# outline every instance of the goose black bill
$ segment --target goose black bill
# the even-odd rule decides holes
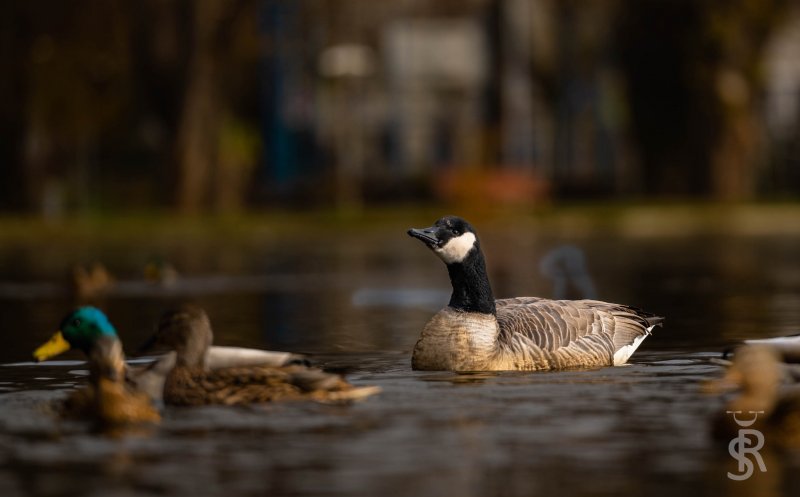
[[[436,227],[429,227],[431,228],[417,229],[409,229],[407,233],[410,237],[416,238],[422,241],[427,245],[431,247],[438,246],[441,242],[436,235],[437,229]]]

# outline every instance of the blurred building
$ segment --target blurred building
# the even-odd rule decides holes
[[[560,190],[610,194],[630,188],[626,143],[622,131],[624,111],[620,76],[608,65],[610,12],[606,1],[579,8],[564,8],[552,0],[505,0],[371,2],[367,0],[331,2],[268,2],[262,28],[271,50],[265,54],[266,166],[275,183],[289,189],[314,175],[327,174],[337,183],[341,202],[358,202],[355,185],[366,184],[366,196],[423,194],[419,187],[440,176],[444,196],[455,193],[445,185],[465,175],[483,184],[494,170],[508,178],[494,190],[516,192],[527,198],[546,195],[555,183]],[[520,182],[529,184],[529,188],[507,188]]]
[[[34,0],[3,5],[0,27],[0,127],[0,207],[39,212],[46,216],[101,207],[175,206],[185,212],[231,212],[262,204],[327,205],[355,208],[366,202],[426,199],[526,204],[556,198],[663,196],[733,199],[800,194],[800,0],[730,0],[601,0],[590,2],[571,0],[246,0],[216,1]]]

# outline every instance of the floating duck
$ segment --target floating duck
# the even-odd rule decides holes
[[[338,375],[300,365],[280,367],[246,366],[210,369],[207,363],[207,352],[213,339],[210,321],[204,310],[196,306],[186,305],[175,310],[166,312],[159,321],[157,332],[148,345],[152,347],[165,347],[176,352],[176,365],[167,375],[164,387],[164,400],[167,404],[185,406],[213,404],[234,405],[299,399],[309,399],[324,402],[336,402],[358,400],[379,392],[379,386],[355,387]]]
[[[115,281],[112,275],[102,263],[95,262],[87,267],[82,265],[77,265],[73,267],[70,281],[74,295],[81,300],[87,300],[95,298],[109,291],[114,285]]]
[[[98,338],[91,349],[89,355],[90,385],[87,389],[90,400],[89,411],[99,427],[103,429],[118,428],[135,424],[150,423],[158,423],[161,418],[149,395],[132,387],[126,379],[126,367],[121,343],[117,338],[105,335]]]
[[[758,339],[748,339],[743,342],[748,345],[765,345],[774,349],[780,353],[783,361],[793,363],[800,363],[800,334],[795,335]]]
[[[146,281],[167,287],[175,285],[179,278],[179,274],[177,270],[172,264],[160,257],[154,257],[146,263],[144,270],[144,277]]]
[[[781,448],[800,448],[800,389],[797,385],[782,387],[785,377],[779,355],[772,347],[763,345],[747,345],[736,349],[732,363],[722,378],[707,383],[704,388],[707,392],[718,393],[738,389],[739,394],[726,403],[724,410],[712,419],[712,436],[722,442],[729,442],[738,436],[742,427],[762,432],[768,445]]]

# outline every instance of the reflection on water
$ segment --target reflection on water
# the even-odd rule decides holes
[[[707,360],[727,342],[746,337],[771,336],[800,331],[800,277],[797,238],[617,239],[564,240],[502,232],[484,234],[483,243],[496,296],[553,295],[553,283],[540,275],[539,261],[552,249],[568,243],[581,250],[599,298],[628,303],[668,317],[666,327],[647,340],[628,367],[545,373],[438,373],[410,371],[409,352],[426,320],[448,297],[447,275],[440,261],[415,245],[404,247],[405,235],[399,231],[395,240],[384,233],[362,234],[357,241],[326,237],[323,243],[286,239],[254,246],[177,246],[166,258],[180,262],[181,279],[164,289],[136,281],[138,262],[119,247],[99,245],[79,255],[83,260],[102,259],[122,283],[101,301],[130,350],[143,340],[164,308],[189,298],[209,309],[219,343],[313,352],[318,363],[347,373],[354,383],[381,385],[383,394],[348,407],[301,403],[232,408],[166,409],[163,425],[151,436],[116,439],[94,435],[81,423],[57,421],[50,403],[84,380],[85,368],[77,352],[61,361],[35,365],[28,362],[35,346],[48,337],[73,301],[60,284],[75,252],[52,253],[40,263],[18,250],[0,251],[0,282],[0,322],[6,342],[0,353],[0,494],[1,495],[370,495],[666,495],[800,495],[799,455],[765,454],[768,472],[740,484],[725,477],[734,462],[725,449],[711,446],[707,420],[723,401],[700,394],[699,383],[720,371]]]

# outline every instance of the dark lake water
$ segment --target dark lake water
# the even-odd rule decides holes
[[[628,366],[587,371],[467,374],[415,372],[410,369],[410,351],[425,321],[448,300],[449,286],[444,265],[401,229],[376,228],[306,233],[231,243],[222,240],[150,241],[137,248],[120,241],[91,241],[42,247],[21,243],[0,247],[0,323],[4,344],[0,353],[0,495],[78,496],[99,495],[479,496],[546,495],[800,495],[800,454],[764,454],[768,471],[741,483],[725,477],[737,465],[724,447],[715,447],[708,436],[709,418],[722,407],[722,399],[701,394],[698,383],[720,373],[708,360],[737,339],[800,333],[800,236],[569,237],[510,228],[484,230],[482,240],[496,297],[583,292],[543,276],[540,262],[550,254],[581,254],[598,298],[635,305],[667,317],[666,325],[647,340]],[[351,407],[301,403],[232,408],[166,409],[164,424],[152,435],[117,439],[89,433],[83,424],[57,421],[48,406],[86,378],[80,353],[65,354],[62,361],[33,365],[29,353],[54,331],[61,317],[75,304],[64,283],[71,263],[103,260],[121,282],[96,304],[104,308],[131,350],[147,336],[162,310],[186,299],[206,307],[214,323],[216,343],[310,352],[318,364],[346,373],[354,383],[380,385],[383,393]],[[141,267],[153,255],[172,261],[183,275],[173,287],[161,287],[140,281]]]

